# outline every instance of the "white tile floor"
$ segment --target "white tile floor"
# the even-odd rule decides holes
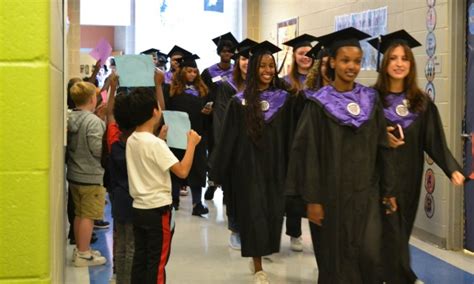
[[[206,202],[210,210],[209,216],[202,218],[191,215],[191,196],[181,197],[181,208],[176,213],[176,230],[173,239],[170,260],[167,266],[167,283],[175,284],[198,283],[253,283],[253,277],[249,269],[249,259],[241,257],[240,252],[229,248],[228,244],[230,233],[227,229],[225,206],[222,206],[222,191],[218,190],[213,201]],[[419,278],[429,284],[462,283],[474,284],[474,255],[440,249],[412,237],[411,242],[412,265]],[[272,284],[287,283],[317,283],[317,272],[307,220],[302,221],[304,252],[294,252],[290,250],[289,237],[282,233],[281,252],[264,259],[263,265],[268,274]],[[107,264],[103,266],[90,268],[76,268],[72,265],[71,260],[73,246],[68,244],[66,258],[66,284],[107,284],[116,282],[110,280],[112,273],[111,259],[112,241],[112,228],[103,230],[97,230],[99,241],[94,245],[94,249],[99,249],[109,260]],[[110,205],[106,208],[106,220],[111,220]]]
[[[240,252],[229,248],[228,244],[230,232],[227,228],[227,223],[225,213],[225,206],[222,206],[222,190],[217,190],[213,201],[207,201],[210,212],[207,218],[196,217],[191,215],[191,196],[181,197],[181,205],[180,210],[176,212],[176,230],[173,238],[171,255],[167,268],[167,282],[172,284],[199,283],[253,283],[253,277],[249,269],[249,259],[241,257]],[[264,259],[264,269],[269,275],[271,283],[317,283],[317,270],[307,221],[302,221],[304,252],[294,252],[290,250],[289,237],[282,233],[281,253],[272,255],[269,259]],[[71,262],[72,246],[68,246],[66,279],[67,283],[92,283],[105,284],[100,281],[88,280],[88,268],[74,268]]]

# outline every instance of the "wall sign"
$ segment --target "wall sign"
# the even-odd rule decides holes
[[[425,89],[425,93],[430,97],[433,102],[435,101],[436,94],[435,92],[435,88],[433,82],[430,81],[426,84]]]
[[[426,194],[425,199],[424,206],[424,210],[427,217],[431,219],[434,215],[435,211],[435,201],[432,195],[433,194]]]
[[[429,57],[431,57],[435,54],[436,48],[436,38],[434,32],[430,31],[431,32],[428,32],[426,39],[426,45],[425,43],[426,48],[426,52]]]
[[[436,25],[436,11],[434,7],[430,7],[428,10],[426,17],[426,24],[427,30],[431,32],[432,31],[435,29]]]
[[[432,81],[434,80],[436,71],[435,70],[435,62],[433,57],[431,57],[427,60],[425,68],[425,76],[427,80],[431,82]]]
[[[434,162],[428,154],[425,154],[426,158],[425,156],[425,159],[428,164],[429,165],[433,165]]]
[[[430,168],[426,170],[425,174],[424,183],[425,189],[429,194],[433,194],[433,193],[435,189],[435,178],[433,170]]]

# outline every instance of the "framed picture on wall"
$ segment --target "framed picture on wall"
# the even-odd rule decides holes
[[[282,43],[294,38],[298,35],[298,18],[293,18],[277,23],[277,46],[283,49],[277,55],[277,64],[278,68],[281,68],[280,76],[284,76],[288,74],[292,63],[291,48],[282,44]]]

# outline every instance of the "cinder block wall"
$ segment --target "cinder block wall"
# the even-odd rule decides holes
[[[57,181],[62,179],[63,118],[62,113],[63,57],[61,48],[51,48],[55,46],[62,46],[62,25],[52,28],[51,15],[62,18],[62,1],[55,0],[16,1],[0,0],[0,109],[2,113],[0,119],[0,283],[61,283],[62,280],[57,265],[52,264],[53,257],[62,264],[63,255],[58,244],[52,244],[59,236],[52,233],[63,231],[63,222],[57,222],[52,226],[52,209],[51,198],[60,198],[62,189]],[[57,211],[54,215],[59,219],[62,213]],[[54,250],[59,256],[51,257]],[[60,129],[53,130],[52,125]],[[62,200],[56,204],[63,204]]]
[[[427,32],[426,21],[427,8],[427,0],[289,0],[285,1],[277,0],[260,0],[257,5],[252,1],[248,1],[248,14],[258,11],[258,19],[248,16],[248,34],[258,31],[260,40],[267,40],[277,43],[277,23],[292,18],[299,17],[299,34],[308,33],[318,36],[334,31],[334,22],[335,16],[359,12],[386,6],[388,15],[387,32],[391,32],[402,28],[408,31],[425,46]],[[463,33],[462,29],[452,25],[458,17],[462,27],[462,13],[458,16],[460,7],[447,0],[437,0],[435,6],[437,16],[435,32],[437,44],[436,51],[437,73],[434,82],[436,93],[435,101],[439,109],[442,119],[449,146],[461,163],[461,140],[457,131],[460,127],[462,116],[462,83],[454,80],[460,76],[459,69],[455,69],[459,64],[453,62],[454,55],[458,54],[459,49],[453,50],[454,33]],[[416,220],[417,233],[428,233],[423,235],[439,245],[445,247],[460,247],[456,245],[449,246],[448,236],[453,237],[453,227],[456,231],[458,242],[462,237],[462,214],[455,207],[463,208],[459,201],[461,193],[453,188],[444,174],[437,166],[433,165],[436,181],[436,190],[434,195],[436,207],[435,215],[430,219],[426,217],[423,207],[425,189],[421,188],[422,191],[417,221]],[[417,63],[418,83],[423,90],[427,82],[424,72],[427,56],[424,46],[414,50]],[[374,71],[360,71],[357,81],[363,84],[373,85],[378,74]],[[250,9],[256,5],[258,9]]]

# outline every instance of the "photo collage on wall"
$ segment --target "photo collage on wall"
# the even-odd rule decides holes
[[[363,12],[340,15],[335,17],[335,31],[341,30],[348,27],[354,27],[374,37],[381,35],[386,34],[387,30],[387,7],[384,7],[376,9],[363,11]],[[377,58],[377,51],[365,41],[362,41],[361,44],[364,54],[361,70],[376,70]]]

